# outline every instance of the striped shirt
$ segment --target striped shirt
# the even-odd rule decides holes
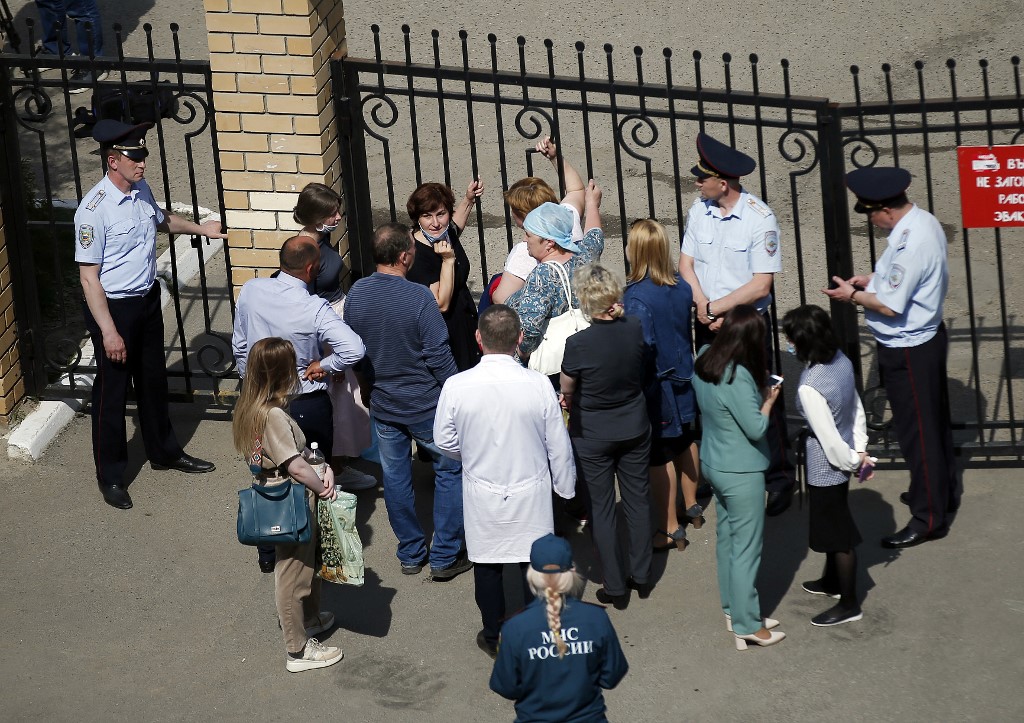
[[[412,424],[432,419],[444,381],[458,372],[449,346],[447,328],[436,301],[429,289],[399,276],[377,272],[355,282],[346,299],[343,318],[363,340],[366,347],[366,356],[357,368],[371,383],[371,414],[382,421]]]

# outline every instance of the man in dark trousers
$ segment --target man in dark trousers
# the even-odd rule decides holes
[[[93,450],[98,483],[106,503],[123,510],[133,507],[124,474],[128,458],[125,422],[126,401],[129,382],[134,385],[142,434],[147,456],[155,468],[169,468],[188,473],[213,472],[214,464],[187,455],[175,436],[169,417],[163,318],[156,274],[156,231],[224,239],[220,222],[212,220],[200,225],[159,209],[144,176],[147,154],[145,135],[152,124],[129,125],[113,120],[101,120],[92,130],[107,166],[106,176],[85,195],[75,215],[76,254],[85,301],[85,321],[94,345],[98,369],[92,391]]]
[[[889,233],[888,244],[871,274],[854,276],[846,280],[833,276],[836,288],[823,290],[831,299],[863,306],[867,325],[876,339],[879,371],[889,402],[901,452],[910,467],[910,489],[900,499],[909,505],[912,517],[905,528],[881,540],[882,547],[900,549],[943,537],[960,503],[961,489],[955,466],[947,383],[948,338],[942,316],[948,286],[947,239],[937,218],[909,201],[905,193],[912,179],[909,171],[889,166],[853,170],[846,176],[847,186],[857,196],[856,212],[866,214],[870,223]]]
[[[774,274],[782,271],[779,225],[774,214],[764,202],[741,186],[740,178],[753,172],[757,162],[745,154],[700,132],[696,142],[699,159],[692,169],[699,194],[688,213],[679,261],[679,273],[692,288],[695,311],[694,350],[712,342],[726,313],[739,304],[750,304],[761,313],[766,324],[766,356],[771,369],[773,327],[769,318]],[[781,514],[789,507],[795,487],[794,467],[788,458],[789,445],[782,397],[773,407],[768,435],[771,458],[765,478],[768,494],[766,512],[769,516]]]

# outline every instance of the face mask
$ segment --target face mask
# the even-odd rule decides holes
[[[786,352],[790,354],[795,356],[796,355],[796,351],[795,346],[791,343],[787,343],[786,348]]]
[[[336,230],[339,226],[341,222],[333,224],[324,224],[316,229],[319,233],[331,233]]]
[[[419,229],[422,234],[431,244],[435,244],[447,238],[449,232],[447,227],[439,236],[435,237],[431,236],[420,224]]]

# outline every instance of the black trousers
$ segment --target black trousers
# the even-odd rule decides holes
[[[506,616],[506,608],[504,582],[504,563],[474,563],[475,600],[480,611],[485,640],[490,644],[497,645],[501,625]],[[524,605],[533,596],[525,577],[528,562],[522,562],[517,564],[522,584]]]
[[[943,323],[932,339],[918,346],[897,348],[878,345],[877,350],[880,376],[887,394],[893,417],[893,425],[901,451],[910,468],[911,476],[909,492],[911,515],[910,528],[923,534],[942,533],[948,529],[948,514],[959,507],[961,491],[958,481],[954,458],[947,381],[948,337]]]
[[[619,492],[628,530],[629,549],[628,558],[628,572],[636,583],[648,582],[652,558],[652,529],[650,511],[648,470],[650,449],[650,430],[643,435],[633,439],[621,441],[605,441],[576,437],[572,440],[578,471],[588,490],[592,536],[601,564],[605,589],[610,596],[626,594],[626,572],[619,558],[616,507],[615,478],[618,478]]]
[[[98,369],[92,390],[92,420],[93,450],[97,479],[101,486],[122,485],[127,462],[126,405],[129,382],[134,386],[140,427],[147,456],[151,462],[163,465],[182,457],[183,450],[174,433],[169,416],[163,317],[160,305],[160,286],[156,283],[145,296],[119,299],[107,299],[108,308],[116,329],[124,341],[127,361],[115,364],[105,354],[101,332],[87,305],[83,304],[86,325],[93,341]]]
[[[785,408],[785,394],[780,394],[770,413],[767,440],[769,445],[770,459],[769,467],[765,472],[765,486],[769,492],[785,490],[795,484],[795,467],[790,460],[789,451],[790,447]],[[694,320],[694,349],[698,350],[706,344],[712,344],[718,332],[710,332],[709,327]],[[761,315],[766,324],[765,353],[769,372],[774,373],[773,363],[774,359],[772,344],[772,329],[770,315],[766,312]]]
[[[329,463],[333,455],[334,426],[333,415],[333,409],[330,397],[326,390],[321,390],[300,395],[294,398],[289,405],[289,414],[294,419],[306,438],[307,446],[316,441]]]

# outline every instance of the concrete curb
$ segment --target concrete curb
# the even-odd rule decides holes
[[[79,399],[42,401],[35,410],[11,431],[7,441],[8,458],[34,461],[39,460],[46,448],[84,406]],[[199,273],[199,253],[191,244],[191,237],[179,237],[173,242],[177,266],[177,284],[179,288],[193,280]],[[161,287],[161,308],[165,308],[171,301],[171,295],[168,287],[172,280],[171,248],[167,248],[157,261],[157,280]],[[210,239],[208,245],[204,245],[204,258],[207,263],[224,249],[224,240]],[[91,366],[96,359],[91,339],[82,344],[82,364]],[[209,220],[221,220],[220,215],[208,209],[199,206],[199,224]],[[75,386],[92,386],[94,374],[75,374]],[[172,203],[171,211],[192,213],[192,207],[184,204]],[[77,202],[60,200],[55,200],[53,205],[68,208],[77,208]],[[66,374],[59,383],[64,386],[71,386]]]

